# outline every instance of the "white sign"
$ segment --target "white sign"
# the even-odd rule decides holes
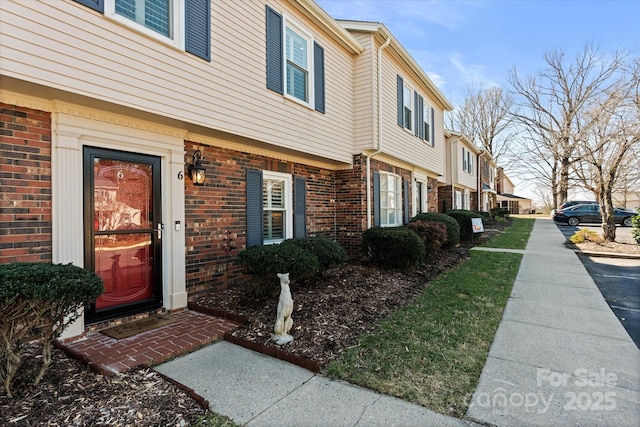
[[[475,233],[480,233],[484,232],[484,226],[483,228],[482,218],[471,218],[472,226],[472,232]]]

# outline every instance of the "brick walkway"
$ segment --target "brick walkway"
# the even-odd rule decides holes
[[[237,328],[240,324],[221,318],[212,316],[189,310],[170,314],[177,322],[124,339],[118,340],[98,332],[91,332],[84,339],[60,344],[61,348],[72,356],[84,361],[91,369],[101,374],[108,376],[123,372],[141,366],[152,366],[189,352],[215,341],[222,339],[225,333]]]

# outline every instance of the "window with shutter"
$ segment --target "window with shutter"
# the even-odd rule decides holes
[[[293,216],[292,193],[292,177],[288,174],[279,173],[268,171],[263,171],[262,184],[262,209],[263,213],[262,228],[263,232],[262,235],[264,243],[277,243],[289,238],[293,238]]]
[[[285,15],[280,14],[266,5],[267,75],[267,88],[323,113],[325,112],[324,51],[309,32]]]
[[[210,60],[210,0],[74,0],[79,3],[91,8],[105,15],[146,35],[170,44],[208,61]]]

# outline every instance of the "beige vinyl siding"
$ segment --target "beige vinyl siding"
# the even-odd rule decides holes
[[[354,84],[354,154],[360,153],[365,150],[377,148],[377,121],[374,120],[377,115],[376,105],[377,107],[377,66],[373,43],[373,34],[352,32],[352,36],[365,48],[364,52],[355,58],[354,74],[353,78]]]
[[[389,56],[388,51],[383,50],[382,71],[383,110],[382,115],[384,148],[385,152],[399,159],[413,164],[419,167],[437,174],[444,175],[445,171],[444,118],[443,112],[436,102],[428,97],[426,89],[417,84],[411,74],[403,70],[394,59]],[[401,127],[397,123],[397,74],[402,76],[407,85],[416,90],[425,98],[425,102],[435,109],[435,147],[429,142],[423,140]]]
[[[473,189],[477,189],[477,174],[476,176],[477,164],[476,166],[477,159],[475,151],[465,144],[456,144],[457,150],[456,156],[458,157],[457,164],[457,180],[456,184],[459,184]],[[462,151],[461,147],[465,147],[465,150],[470,152],[473,160],[473,174],[469,174],[468,172],[463,170],[464,163],[462,157]]]
[[[72,1],[31,1],[22,2],[0,1],[0,34],[3,56],[1,74],[170,118],[196,125],[249,138],[282,148],[305,152],[341,163],[351,163],[353,135],[352,85],[353,57],[318,27],[295,13],[280,1],[268,2],[272,7],[293,17],[310,32],[324,49],[326,114],[320,113],[266,89],[265,34],[265,4],[258,1],[212,2],[211,62],[207,62],[156,39],[146,36]]]

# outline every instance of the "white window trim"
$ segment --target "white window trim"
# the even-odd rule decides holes
[[[276,180],[280,180],[284,182],[285,213],[284,217],[285,223],[285,234],[284,239],[278,239],[264,240],[264,244],[275,244],[280,243],[284,240],[293,238],[293,208],[292,179],[292,175],[284,173],[269,171],[263,171],[263,182],[269,179]]]
[[[402,225],[402,210],[403,206],[402,193],[402,180],[400,176],[392,173],[380,172],[380,181],[381,179],[380,188],[380,227],[393,227]],[[386,200],[386,194],[382,190],[382,179],[387,180],[389,176],[394,178],[394,190],[396,206],[393,210],[395,213],[396,223],[387,223],[388,217],[388,213],[391,209],[383,207],[383,199]],[[385,197],[383,198],[383,193]]]
[[[282,43],[283,73],[283,89],[284,97],[314,110],[315,100],[314,96],[315,78],[314,72],[315,70],[314,57],[314,37],[299,24],[283,13]],[[304,101],[292,95],[287,92],[287,81],[286,34],[287,28],[290,28],[307,40],[307,54],[308,74],[309,78],[307,84],[308,101]]]
[[[146,36],[160,41],[182,50],[185,50],[185,1],[172,0],[171,5],[172,10],[171,23],[171,27],[172,37],[166,37],[149,28],[116,13],[115,0],[105,0],[104,7],[104,15],[122,25],[130,28]]]
[[[413,88],[406,83],[405,79],[403,79],[403,107],[402,111],[403,117],[403,126],[402,126],[405,131],[410,133],[414,136],[414,130],[416,125],[415,120],[415,110],[414,112],[415,107],[414,102],[415,92]],[[409,96],[409,106],[410,112],[409,117],[411,121],[411,125],[409,129],[405,125],[405,104],[407,101],[405,95],[405,89],[408,89],[410,93]]]

